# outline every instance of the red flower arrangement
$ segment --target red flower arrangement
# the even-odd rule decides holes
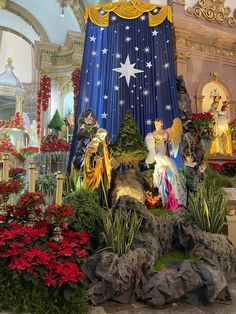
[[[4,134],[0,136],[0,155],[2,155],[4,153],[8,153],[14,156],[16,156],[16,149],[14,145],[12,143],[9,136],[5,134]]]
[[[15,168],[11,168],[9,171],[9,175],[11,179],[11,180],[16,181],[23,181],[26,175],[26,170],[23,168],[17,167]]]
[[[42,219],[35,223],[34,227],[28,227],[15,221],[8,222],[0,231],[0,262],[8,266],[9,272],[16,277],[22,275],[27,280],[35,281],[35,279],[47,287],[51,287],[54,289],[72,288],[77,288],[77,285],[84,279],[85,275],[80,269],[82,258],[86,256],[86,249],[90,248],[89,235],[85,232],[77,232],[69,230],[67,226],[63,228],[63,240],[59,243],[53,241],[51,237],[51,225],[49,221]],[[59,216],[62,218],[69,217],[73,211],[69,205],[59,206],[53,204],[48,207],[49,216],[55,217]],[[34,198],[36,206],[40,204],[40,199],[35,197],[37,193],[27,193],[21,197],[21,207],[29,207]],[[19,217],[19,211],[12,210],[11,220]],[[21,215],[25,215],[22,210]]]
[[[6,197],[11,194],[13,193],[17,193],[21,190],[22,186],[22,182],[18,181],[9,181],[7,182],[0,182],[0,197]]]
[[[73,86],[74,100],[74,113],[75,111],[75,110],[77,102],[78,94],[79,90],[80,76],[80,71],[78,68],[76,69],[72,72],[71,78],[72,77]]]
[[[41,145],[40,150],[43,152],[51,152],[62,151],[67,152],[70,150],[70,146],[65,140],[61,139],[59,139],[57,135],[48,135],[44,140],[42,144]]]
[[[17,112],[9,121],[5,120],[0,120],[0,128],[11,128],[24,129],[24,123],[23,118],[21,114],[22,113]]]
[[[226,162],[220,165],[221,164],[215,163],[209,163],[209,167],[218,172],[220,172],[220,174],[225,175],[231,177],[235,176],[236,174],[236,162],[234,161],[230,162]]]
[[[203,113],[197,113],[199,114],[192,113],[192,124],[196,131],[196,133],[200,138],[201,139],[212,140],[214,137],[214,127],[215,123],[213,114],[209,112],[205,112]]]
[[[38,136],[40,135],[41,125],[41,113],[47,111],[48,108],[51,95],[51,80],[47,75],[43,75],[40,79],[40,86],[38,94],[37,105],[37,120],[36,118],[37,126],[37,132]]]

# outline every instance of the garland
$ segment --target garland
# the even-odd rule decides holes
[[[79,89],[80,77],[80,71],[77,67],[72,73],[71,77],[72,77],[73,86],[74,100],[74,114],[75,112],[77,102]]]
[[[24,123],[22,115],[20,112],[15,112],[17,113],[13,116],[12,116],[10,120],[0,120],[0,128],[11,128],[24,129]]]
[[[38,92],[37,107],[37,133],[38,137],[39,137],[41,129],[41,118],[42,112],[46,112],[48,108],[51,95],[51,80],[47,75],[43,75],[40,79],[40,88]]]

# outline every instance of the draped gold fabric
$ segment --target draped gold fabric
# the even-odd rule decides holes
[[[172,15],[170,6],[162,6],[154,4],[139,2],[136,0],[132,0],[128,2],[119,2],[87,7],[85,15],[86,22],[89,19],[95,24],[99,26],[109,26],[109,20],[110,12],[113,12],[120,17],[126,19],[134,19],[140,17],[144,13],[148,13],[149,21],[149,26],[156,26],[161,24],[167,18],[172,23]],[[160,10],[155,16],[150,12],[157,8],[160,8]],[[102,15],[99,10],[103,9],[106,13]]]

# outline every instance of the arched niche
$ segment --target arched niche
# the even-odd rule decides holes
[[[203,97],[202,110],[204,112],[208,112],[210,108],[213,101],[213,97],[216,96],[221,96],[221,100],[220,104],[222,104],[222,102],[229,99],[229,97],[228,93],[226,89],[223,85],[216,81],[212,81],[206,84],[205,84],[202,90],[202,95],[204,98]],[[219,111],[222,108],[218,108]]]
[[[221,103],[225,100],[229,100],[233,105],[233,98],[232,93],[229,87],[225,81],[221,78],[220,77],[219,73],[213,72],[215,73],[211,73],[210,78],[209,76],[205,77],[202,78],[197,87],[195,95],[195,108],[192,110],[198,113],[201,112],[206,112],[208,111],[213,100],[214,92],[220,94],[222,98]],[[233,106],[231,106],[231,114],[235,115],[234,114]],[[217,109],[220,110],[220,108]]]
[[[74,95],[72,91],[69,91],[68,93],[64,95],[62,106],[63,106],[62,109],[62,115],[63,119],[69,115],[72,114],[74,114]]]

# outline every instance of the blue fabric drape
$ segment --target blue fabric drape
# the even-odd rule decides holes
[[[174,65],[172,53],[171,32],[171,23],[166,19],[161,25],[154,27],[149,27],[148,22],[148,17],[145,13],[140,18],[129,20],[123,19],[112,13],[110,16],[110,25],[107,27],[102,27],[95,25],[90,21],[87,22],[83,61],[82,65],[80,87],[77,108],[75,115],[75,121],[78,121],[79,114],[90,107],[96,115],[100,127],[107,129],[113,141],[115,140],[121,123],[127,110],[131,111],[143,137],[154,129],[153,123],[156,118],[163,119],[165,129],[171,126],[174,118],[179,116],[177,101],[177,97]],[[130,81],[128,86],[125,76],[120,78],[121,74],[113,70],[120,67],[128,61],[132,64],[131,69],[143,71],[130,77]],[[74,132],[70,158],[70,163],[76,151],[77,145],[77,138],[78,126],[76,123]]]

